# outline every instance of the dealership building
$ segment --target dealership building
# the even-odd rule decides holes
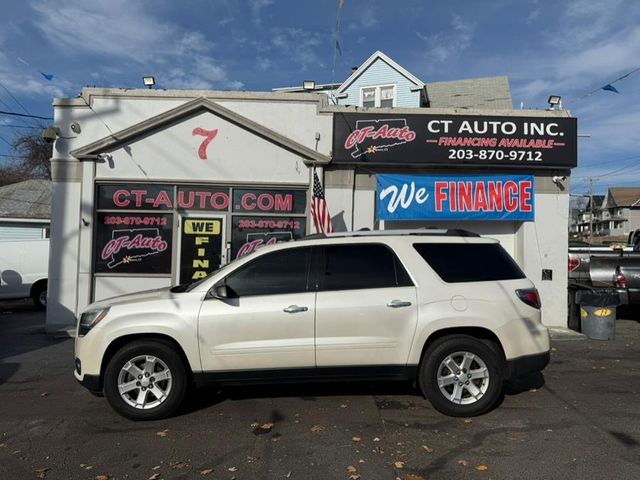
[[[271,92],[260,93],[174,90],[84,89],[78,98],[54,100],[54,124],[57,134],[52,161],[53,186],[47,330],[67,329],[87,304],[109,297],[196,280],[215,269],[266,244],[290,240],[315,233],[310,211],[314,169],[322,183],[334,230],[434,228],[460,228],[498,239],[539,289],[543,305],[543,322],[550,326],[567,326],[567,239],[570,169],[576,166],[576,120],[563,110],[514,110],[510,108],[439,107],[428,104],[428,84],[422,85],[426,101],[422,108],[337,105],[325,93]]]

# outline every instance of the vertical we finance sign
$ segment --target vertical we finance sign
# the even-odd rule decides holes
[[[493,220],[516,221],[533,221],[535,216],[534,205],[534,177],[530,175],[455,176],[414,176],[389,174],[377,176],[377,220]]]

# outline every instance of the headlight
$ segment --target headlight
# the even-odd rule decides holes
[[[109,310],[109,306],[101,309],[89,310],[81,314],[78,332],[78,336],[83,336],[85,335],[106,316]]]

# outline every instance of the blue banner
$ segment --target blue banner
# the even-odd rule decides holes
[[[535,190],[534,175],[437,176],[385,175],[380,173],[377,177],[377,220],[486,220],[533,221],[535,216],[534,205],[534,194]]]

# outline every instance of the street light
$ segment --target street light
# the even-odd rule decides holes
[[[303,89],[308,91],[313,90],[315,90],[315,81],[303,81]]]

